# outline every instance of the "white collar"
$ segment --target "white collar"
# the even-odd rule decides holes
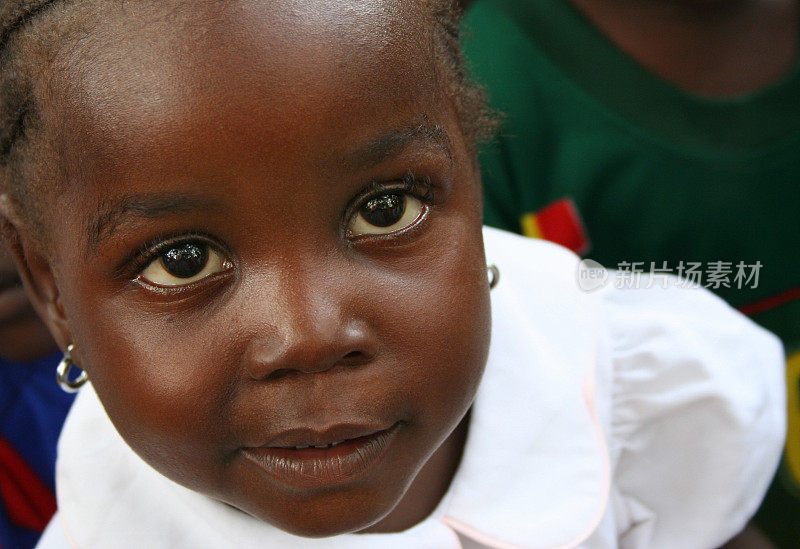
[[[499,266],[502,279],[492,295],[492,341],[487,369],[472,410],[469,434],[461,464],[447,494],[432,515],[412,529],[396,534],[365,534],[315,540],[292,536],[220,503],[176,485],[150,468],[128,448],[114,429],[89,385],[76,400],[61,436],[57,469],[57,487],[61,519],[71,544],[82,549],[112,547],[234,547],[238,549],[277,547],[283,549],[327,547],[337,549],[382,548],[388,549],[461,547],[455,532],[493,548],[564,548],[577,546],[592,534],[603,516],[609,492],[610,467],[595,404],[594,376],[598,335],[598,297],[578,291],[575,279],[577,258],[560,248],[487,229],[484,233],[488,261]]]

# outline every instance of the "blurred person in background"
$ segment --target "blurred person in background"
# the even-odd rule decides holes
[[[800,548],[800,268],[800,57],[797,50],[800,13],[797,0],[680,1],[676,0],[476,0],[469,3],[465,46],[475,77],[486,86],[493,107],[506,115],[499,138],[482,152],[481,165],[485,190],[485,220],[488,225],[556,241],[608,267],[631,271],[631,283],[638,272],[650,271],[677,274],[709,288],[782,338],[788,355],[789,427],[784,461],[755,521],[777,547]],[[745,547],[771,546],[754,528],[738,541]]]
[[[33,547],[56,509],[54,493],[54,468],[58,435],[73,397],[62,391],[56,382],[55,369],[61,356],[47,329],[28,301],[17,274],[4,246],[0,246],[0,549],[25,549]]]

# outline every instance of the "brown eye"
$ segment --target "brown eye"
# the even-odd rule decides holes
[[[169,250],[161,256],[161,262],[165,270],[170,274],[176,277],[185,279],[194,277],[201,272],[207,263],[209,254],[208,245],[197,243],[187,243]]]
[[[186,285],[231,268],[230,263],[206,243],[193,241],[177,244],[172,247],[151,262],[140,274],[141,279],[152,284],[160,286],[179,286]]]
[[[396,223],[401,219],[405,209],[405,201],[402,195],[396,194],[386,194],[370,200],[363,205],[359,210],[359,215],[368,223],[377,227],[388,227]]]
[[[373,235],[388,234],[407,228],[416,222],[424,211],[424,205],[420,200],[410,194],[386,193],[367,200],[357,211],[350,224],[349,231],[351,235],[355,236],[371,234]]]

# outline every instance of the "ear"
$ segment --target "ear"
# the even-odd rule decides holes
[[[43,250],[40,242],[27,234],[24,230],[15,206],[6,193],[0,196],[0,226],[3,238],[14,261],[31,303],[48,328],[54,339],[63,351],[73,342],[52,267]]]

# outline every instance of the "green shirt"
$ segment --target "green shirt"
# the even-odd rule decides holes
[[[483,150],[481,158],[485,192],[485,222],[490,225],[530,235],[531,214],[561,199],[570,197],[582,219],[590,245],[585,255],[608,267],[647,271],[653,268],[682,275],[691,264],[701,273],[700,282],[782,338],[789,358],[789,431],[785,458],[756,522],[783,547],[800,547],[800,62],[780,81],[759,92],[734,98],[705,98],[674,87],[629,58],[567,2],[560,0],[476,0],[466,16],[465,48],[475,76],[489,90],[492,106],[507,115],[498,139]]]

